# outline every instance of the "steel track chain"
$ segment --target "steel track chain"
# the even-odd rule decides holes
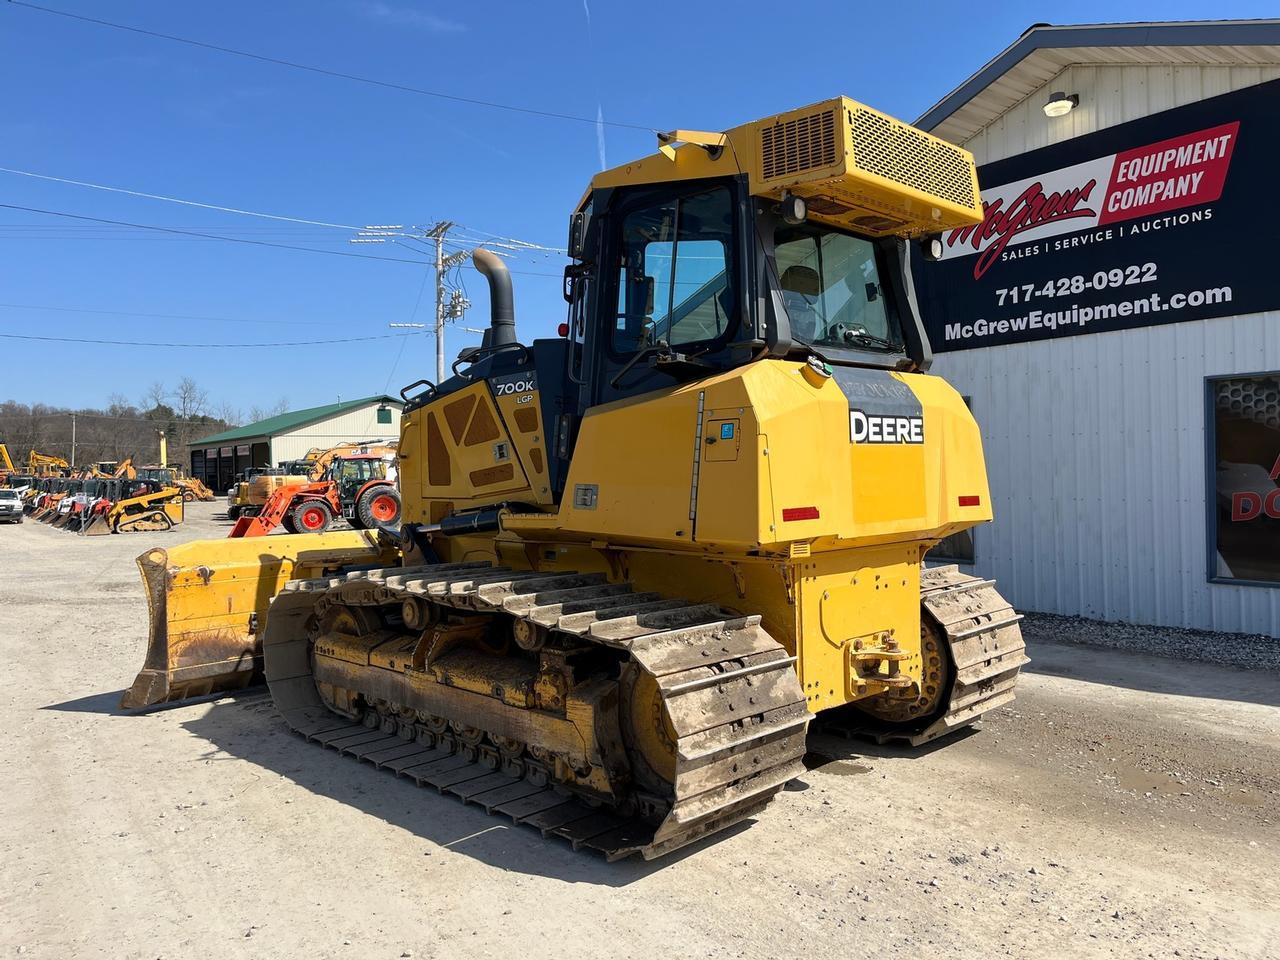
[[[522,572],[481,562],[359,571],[336,577],[288,582],[269,612],[264,647],[267,677],[276,704],[292,728],[308,739],[535,828],[616,859],[639,854],[650,860],[758,813],[788,781],[801,773],[809,715],[790,655],[761,629],[758,616],[740,617],[720,607],[635,592],[630,583],[607,583],[602,574]],[[623,651],[655,682],[676,738],[674,791],[662,823],[629,817],[543,780],[547,772],[536,763],[509,764],[493,752],[391,717],[378,718],[373,729],[333,714],[321,703],[313,681],[302,624],[319,603],[388,606],[412,597],[459,609],[504,615],[532,630],[554,631]]]
[[[945,638],[950,654],[953,677],[947,708],[924,727],[905,725],[881,725],[869,716],[842,710],[820,720],[820,730],[840,736],[868,738],[882,744],[898,740],[916,747],[979,721],[984,714],[1013,702],[1019,670],[1029,661],[1018,623],[1023,619],[996,590],[994,582],[962,573],[955,564],[921,570],[922,615],[927,614]]]

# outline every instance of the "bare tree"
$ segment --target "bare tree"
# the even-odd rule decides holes
[[[106,411],[109,416],[125,418],[136,418],[139,413],[135,405],[130,402],[124,394],[117,392],[110,395]]]
[[[167,389],[162,381],[154,381],[147,389],[142,398],[140,405],[149,411],[165,405],[166,400],[170,397]]]
[[[218,408],[218,418],[229,426],[241,426],[244,422],[244,418],[239,408],[229,401],[223,401]]]
[[[189,456],[189,441],[194,436],[220,432],[232,425],[220,416],[210,414],[209,396],[189,377],[171,394],[159,380],[146,389],[137,406],[120,393],[112,394],[104,407],[71,409],[41,403],[25,404],[10,400],[0,401],[0,436],[12,454],[25,460],[29,449],[70,459],[72,412],[77,416],[76,461],[81,464],[101,460],[118,460],[130,455],[142,463],[156,456],[158,429],[167,432],[171,462],[185,462]],[[236,411],[223,404],[219,412],[225,415]]]
[[[276,416],[289,412],[289,399],[285,396],[281,396],[272,408],[269,415]]]
[[[187,376],[182,378],[176,388],[174,396],[177,403],[176,410],[179,417],[186,420],[202,416],[207,412],[209,401],[207,392],[201,389],[191,377]]]

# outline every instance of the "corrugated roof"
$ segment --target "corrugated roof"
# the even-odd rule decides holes
[[[376,395],[370,397],[288,412],[190,442],[190,446],[207,446],[253,438],[273,436],[364,406],[385,402],[403,407],[402,401],[387,395]]]
[[[1148,64],[1152,63],[1226,65],[1280,64],[1280,20],[1156,22],[1070,25],[1035,24],[1019,38],[917,119],[915,125],[953,142],[964,143],[978,131],[1051,80],[1066,67],[1075,64]]]

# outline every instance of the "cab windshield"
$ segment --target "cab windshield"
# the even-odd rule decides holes
[[[795,225],[780,225],[775,232],[775,252],[782,296],[790,321],[792,338],[815,347],[839,347],[898,353],[905,352],[899,321],[881,282],[880,257],[875,243],[814,222]]]

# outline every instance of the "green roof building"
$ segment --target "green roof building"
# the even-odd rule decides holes
[[[312,448],[326,449],[346,441],[393,440],[399,437],[402,400],[386,395],[379,395],[288,412],[226,431],[190,441],[191,475],[201,479],[213,489],[221,491],[230,487],[236,475],[250,468],[273,467],[285,461],[303,459]]]

